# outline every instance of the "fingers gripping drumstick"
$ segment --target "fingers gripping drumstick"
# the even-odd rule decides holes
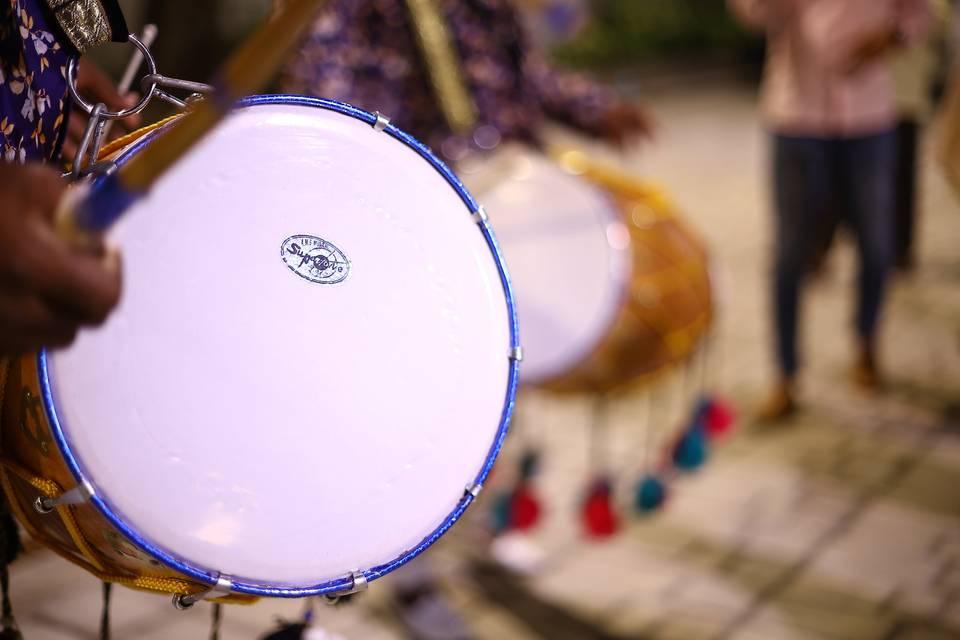
[[[157,179],[222,120],[238,99],[254,93],[267,84],[310,24],[316,13],[329,0],[291,0],[284,8],[258,30],[232,54],[214,78],[212,95],[194,106],[167,134],[159,138],[115,172],[100,181],[95,190],[72,189],[61,204],[57,220],[58,232],[79,247],[99,245],[99,235],[117,220],[127,208],[146,193]]]

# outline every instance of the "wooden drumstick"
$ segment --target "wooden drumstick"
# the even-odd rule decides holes
[[[258,30],[232,54],[213,79],[214,93],[195,105],[171,130],[133,157],[116,172],[103,179],[96,190],[79,191],[62,203],[57,220],[58,232],[79,247],[99,244],[99,235],[113,224],[130,205],[148,192],[157,179],[222,120],[240,98],[254,93],[267,84],[311,23],[314,16],[328,0],[292,0]]]

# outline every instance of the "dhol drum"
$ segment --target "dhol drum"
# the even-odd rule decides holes
[[[33,536],[104,580],[180,595],[180,605],[206,598],[295,597],[353,592],[417,556],[448,530],[474,500],[503,442],[515,397],[520,350],[509,278],[490,227],[472,197],[427,149],[381,117],[336,102],[288,96],[249,98],[123,217],[109,235],[124,253],[125,287],[119,309],[101,329],[82,333],[71,348],[25,357],[11,365],[2,414],[2,482],[16,514]],[[161,127],[119,154],[121,164],[165,132]]]
[[[464,164],[460,175],[485,207],[498,231],[514,279],[525,343],[524,384],[565,392],[608,392],[628,384],[649,379],[689,357],[712,320],[712,299],[706,252],[700,241],[685,225],[663,192],[623,173],[598,164],[577,150],[559,151],[554,159],[520,146],[508,146],[480,162]]]

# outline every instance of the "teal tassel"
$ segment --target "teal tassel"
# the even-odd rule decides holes
[[[646,475],[641,480],[636,489],[634,505],[637,512],[641,514],[649,514],[659,509],[664,503],[667,497],[667,487],[658,477],[651,475]]]
[[[490,519],[490,525],[491,529],[495,535],[506,531],[510,528],[511,518],[512,495],[509,491],[495,495],[491,506]]]
[[[698,470],[705,464],[709,456],[709,449],[707,436],[701,425],[695,425],[683,434],[674,446],[673,455],[673,463],[679,470],[690,472]]]
[[[522,480],[530,480],[539,470],[540,458],[538,453],[532,450],[528,450],[523,455],[520,462],[520,475]]]

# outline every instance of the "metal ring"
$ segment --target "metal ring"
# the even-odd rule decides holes
[[[79,93],[76,82],[79,60],[78,58],[72,58],[67,67],[67,85],[69,92],[75,103],[89,115],[93,112],[95,105],[85,100]],[[154,82],[136,106],[116,112],[105,110],[100,115],[101,119],[112,120],[121,119],[141,112],[147,105],[153,97],[156,90],[156,85]],[[135,35],[130,34],[127,39],[140,50],[148,69],[148,75],[156,75],[157,71],[156,61],[146,46]]]

